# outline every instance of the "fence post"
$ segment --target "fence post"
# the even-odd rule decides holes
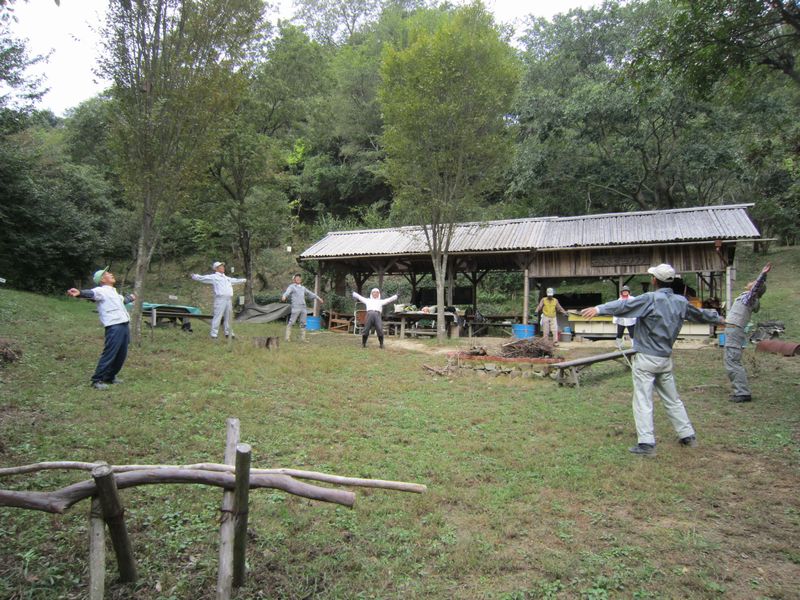
[[[98,496],[93,496],[89,516],[89,600],[103,600],[104,596],[105,572],[105,535],[101,504]]]
[[[121,582],[132,582],[136,580],[137,576],[136,566],[130,540],[124,520],[124,511],[119,497],[113,472],[109,465],[99,465],[92,470],[92,476],[95,481],[102,510],[116,556]]]
[[[236,459],[234,515],[233,576],[233,586],[238,588],[244,584],[246,572],[246,550],[249,504],[250,469],[251,463],[251,446],[247,444],[238,444],[236,448]]]
[[[234,524],[233,514],[234,506],[234,492],[230,490],[224,490],[221,511],[219,558],[219,566],[217,586],[217,600],[229,600],[232,592]],[[239,440],[240,426],[239,420],[235,418],[228,418],[226,424],[226,444],[224,456],[224,463],[228,465],[234,465],[236,456],[236,446]]]

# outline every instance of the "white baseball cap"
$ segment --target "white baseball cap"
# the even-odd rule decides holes
[[[676,276],[674,268],[668,264],[663,263],[653,267],[651,267],[646,271],[657,279],[663,282],[672,282]]]
[[[546,293],[547,296],[553,296],[554,294],[554,289],[552,288],[547,288]]]
[[[380,292],[379,288],[372,288],[370,292],[370,294],[374,293],[375,292]]]
[[[226,264],[223,262],[217,261],[212,263],[212,270],[216,270],[219,266]]]

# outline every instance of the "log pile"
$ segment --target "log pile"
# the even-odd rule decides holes
[[[542,338],[526,338],[503,344],[501,352],[503,357],[510,358],[550,358],[554,356],[554,344],[551,342]]]

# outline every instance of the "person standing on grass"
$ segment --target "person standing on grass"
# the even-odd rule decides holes
[[[212,285],[214,293],[214,304],[210,335],[211,339],[217,339],[220,323],[223,322],[225,337],[235,338],[232,328],[232,309],[233,285],[244,284],[247,280],[243,278],[233,278],[225,275],[225,263],[217,261],[212,264],[213,273],[206,275],[192,274],[191,278],[196,281]]]
[[[726,317],[724,363],[729,379],[732,385],[732,394],[730,400],[737,403],[748,402],[752,400],[747,374],[742,363],[742,349],[746,342],[745,328],[749,321],[753,312],[758,312],[760,308],[760,299],[766,291],[766,281],[767,275],[771,269],[771,263],[767,263],[756,280],[748,283],[745,287],[745,291],[735,299]]]
[[[657,391],[682,446],[696,446],[696,435],[683,403],[678,394],[673,373],[672,349],[685,319],[703,323],[723,323],[716,310],[702,310],[691,305],[685,297],[675,294],[670,286],[676,276],[674,270],[668,263],[649,268],[654,290],[632,299],[615,301],[584,309],[580,312],[585,319],[600,315],[611,315],[637,318],[634,345],[637,352],[632,361],[633,397],[632,403],[638,441],[629,451],[637,455],[652,456],[656,455],[656,443],[653,420],[653,390]]]
[[[380,348],[384,349],[384,334],[382,326],[382,309],[388,303],[396,301],[399,296],[395,295],[382,299],[380,297],[380,290],[373,287],[368,298],[363,297],[354,291],[351,296],[356,300],[366,305],[367,315],[362,335],[362,347],[366,347],[368,338],[372,329],[374,329],[378,338]]]
[[[289,285],[281,298],[282,302],[290,301],[291,305],[291,311],[289,319],[286,326],[285,335],[285,340],[290,342],[291,334],[291,328],[295,322],[299,322],[301,341],[306,341],[306,320],[307,314],[306,297],[319,301],[322,305],[323,299],[303,286],[302,285],[302,277],[299,273],[294,275],[293,279],[293,283]]]
[[[109,385],[123,383],[116,376],[122,368],[126,359],[130,336],[129,325],[130,317],[125,307],[125,303],[135,301],[135,294],[129,294],[124,297],[119,294],[114,287],[116,281],[114,275],[106,268],[94,272],[93,279],[97,287],[92,289],[80,290],[71,287],[66,293],[71,297],[90,299],[96,303],[100,321],[105,329],[104,346],[95,371],[91,379],[91,386],[96,389],[103,390],[108,389]]]
[[[554,345],[558,343],[558,332],[557,313],[568,315],[567,311],[561,306],[559,302],[554,296],[554,288],[547,288],[546,293],[546,297],[542,298],[537,307],[535,312],[540,313],[543,339],[547,340],[552,332]]]
[[[634,335],[636,320],[636,318],[614,316],[611,321],[617,326],[616,339],[616,345],[621,348],[623,335],[626,328],[632,341],[634,339]],[[628,300],[636,297],[630,294],[630,288],[627,286],[623,286],[620,293],[619,300]]]

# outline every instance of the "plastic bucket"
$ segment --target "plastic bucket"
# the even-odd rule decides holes
[[[316,331],[321,329],[321,317],[317,316],[307,316],[306,321],[306,329],[310,331]]]
[[[718,344],[721,348],[725,346],[726,338],[726,334],[722,333],[721,333],[719,334],[718,335]]]
[[[572,334],[571,332],[563,331],[559,336],[559,341],[570,342],[572,341]]]
[[[512,332],[514,337],[520,339],[530,338],[534,337],[535,329],[535,325],[512,324]]]
[[[563,330],[563,333],[566,334],[571,334],[572,332],[571,327],[567,326],[565,326]]]

